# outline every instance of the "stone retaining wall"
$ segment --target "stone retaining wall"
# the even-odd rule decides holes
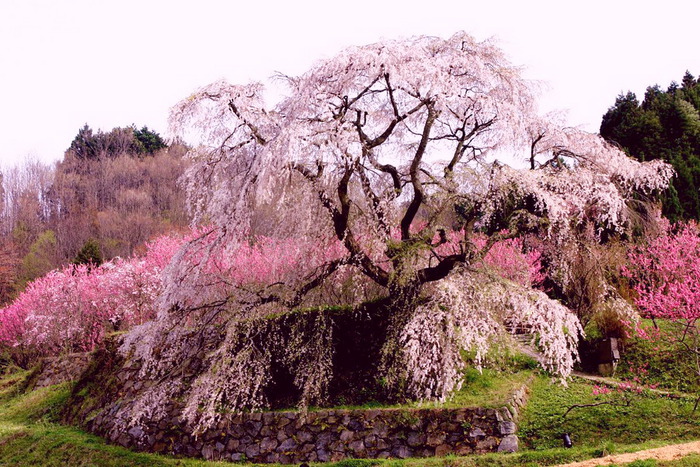
[[[292,463],[340,460],[346,458],[395,458],[422,457],[491,452],[512,452],[518,449],[517,424],[518,416],[527,399],[527,384],[515,391],[501,408],[411,409],[373,409],[365,410],[327,409],[306,412],[288,411],[258,412],[227,416],[214,428],[195,436],[190,428],[181,420],[182,402],[176,399],[168,400],[164,411],[158,418],[140,422],[125,429],[120,414],[129,413],[136,393],[153,382],[138,379],[138,366],[125,361],[114,352],[105,349],[96,353],[93,363],[74,388],[63,418],[68,422],[77,423],[112,442],[131,449],[215,460]]]
[[[104,436],[112,442],[133,449],[217,460],[292,463],[320,461],[335,461],[347,458],[397,458],[443,456],[449,454],[460,455],[489,452],[512,452],[518,449],[517,417],[526,400],[528,389],[524,386],[514,393],[506,406],[498,409],[470,408],[446,409],[404,409],[326,410],[312,411],[305,414],[298,412],[280,412],[250,413],[229,417],[216,427],[194,438],[180,422],[176,413],[171,420],[139,426],[124,432],[114,427],[112,414],[105,412],[88,421],[87,428],[91,431]]]
[[[78,380],[81,375],[87,368],[90,362],[90,353],[74,353],[57,357],[47,357],[42,359],[29,385],[30,389],[45,387],[65,382]]]

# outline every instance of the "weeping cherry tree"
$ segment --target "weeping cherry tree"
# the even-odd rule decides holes
[[[638,163],[595,135],[564,127],[557,116],[539,116],[535,103],[535,89],[491,42],[478,42],[463,32],[448,39],[420,37],[349,48],[331,59],[320,61],[302,76],[277,75],[289,92],[274,108],[265,108],[263,84],[231,85],[221,80],[202,88],[172,108],[171,124],[175,132],[184,137],[196,135],[200,142],[190,153],[192,163],[184,181],[196,222],[211,226],[182,249],[168,269],[158,318],[129,334],[123,348],[145,361],[141,371],[160,381],[140,401],[131,418],[157,414],[158,401],[179,393],[187,400],[186,418],[202,427],[216,422],[222,407],[233,411],[265,407],[262,394],[269,357],[264,349],[239,347],[233,355],[233,335],[250,325],[250,318],[271,312],[333,302],[333,286],[352,279],[355,302],[385,295],[392,316],[380,366],[388,388],[414,399],[443,399],[460,386],[461,350],[474,350],[478,362],[506,324],[521,324],[539,337],[543,367],[564,377],[572,371],[581,327],[573,313],[541,291],[508,280],[483,267],[483,259],[497,242],[531,233],[563,248],[579,226],[591,224],[598,236],[628,231],[634,199],[651,196],[666,187],[673,172],[663,162]],[[251,242],[256,230],[277,238],[296,239],[309,250],[304,266],[287,271],[274,281],[242,287],[230,282],[221,259]],[[329,326],[320,321],[313,332],[286,344],[297,362],[295,381],[303,391],[302,405],[321,402],[330,371]],[[208,367],[190,387],[166,378],[182,362],[184,343],[211,333],[213,324],[228,330],[228,337],[206,345]],[[562,277],[566,277],[566,261],[561,261]]]

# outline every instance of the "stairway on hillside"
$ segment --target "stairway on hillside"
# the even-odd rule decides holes
[[[534,338],[531,332],[531,327],[524,325],[510,323],[506,322],[505,327],[513,339],[515,346],[518,351],[539,362],[542,359],[543,355],[537,348],[534,341]]]

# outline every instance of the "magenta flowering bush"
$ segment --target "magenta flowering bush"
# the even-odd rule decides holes
[[[691,223],[677,226],[675,233],[669,228],[667,232],[653,239],[646,245],[639,247],[629,253],[630,266],[625,272],[634,282],[634,290],[637,295],[635,302],[643,316],[650,318],[658,318],[695,323],[700,317],[700,237],[697,224]]]
[[[30,283],[15,301],[0,311],[0,342],[10,353],[16,362],[26,367],[35,357],[56,355],[60,353],[90,351],[101,342],[107,332],[114,330],[126,330],[154,318],[158,308],[158,301],[163,291],[162,274],[175,255],[189,242],[207,236],[211,229],[198,228],[185,235],[164,235],[148,243],[144,255],[126,259],[118,258],[97,267],[90,265],[72,265],[53,271]],[[256,236],[248,243],[235,245],[219,245],[207,256],[190,251],[188,260],[194,265],[206,260],[206,266],[203,270],[209,285],[207,294],[225,297],[258,287],[264,284],[287,283],[298,277],[304,277],[325,260],[339,254],[340,246],[337,242],[325,245],[313,244],[297,238],[279,238]]]
[[[107,331],[125,329],[153,318],[155,310],[154,305],[162,289],[161,273],[182,243],[181,238],[164,236],[149,243],[145,256],[126,259],[117,258],[98,267],[90,265],[72,265],[53,271],[30,283],[14,302],[0,311],[0,341],[20,365],[26,365],[33,357],[92,350],[103,338]]]
[[[667,352],[674,355],[672,359],[681,370],[679,378],[683,380],[689,375],[693,376],[692,385],[697,386],[700,382],[700,330],[698,326],[700,318],[700,230],[695,222],[673,226],[667,225],[663,232],[645,244],[638,246],[629,253],[629,265],[624,272],[631,282],[635,294],[635,302],[643,318],[648,318],[651,322],[630,323],[630,327],[640,338],[657,344],[656,351],[660,354]],[[647,368],[640,366],[639,375],[647,374]],[[699,397],[696,401],[696,409],[700,401]],[[690,381],[682,381],[686,384]]]

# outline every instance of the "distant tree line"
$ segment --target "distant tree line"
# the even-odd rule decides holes
[[[674,82],[664,91],[657,85],[648,87],[641,103],[633,92],[618,95],[614,105],[603,116],[600,131],[601,136],[621,146],[627,153],[641,161],[661,159],[672,164],[676,172],[676,176],[663,198],[663,212],[672,221],[687,219],[700,219],[700,112],[700,87],[697,80],[690,72],[686,72],[680,84]]]
[[[188,222],[183,193],[177,186],[177,181],[184,171],[186,147],[178,142],[167,144],[160,135],[144,126],[140,129],[133,126],[115,128],[108,132],[94,131],[86,124],[78,132],[60,162],[49,165],[36,161],[26,161],[20,165],[4,169],[0,175],[0,303],[7,302],[30,281],[64,264],[97,263],[118,256],[127,257],[154,236],[186,226]]]
[[[124,154],[135,155],[152,155],[157,151],[168,146],[160,135],[146,127],[138,129],[134,126],[114,129],[106,133],[98,130],[96,133],[86,124],[78,133],[71,144],[69,150],[75,158],[92,160],[106,157],[114,158]]]

